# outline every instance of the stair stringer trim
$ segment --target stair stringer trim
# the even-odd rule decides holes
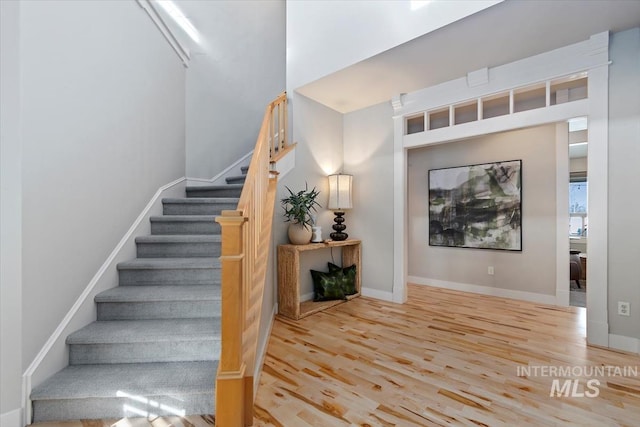
[[[231,165],[215,176],[209,179],[203,178],[187,177],[187,186],[192,187],[216,185],[226,185],[225,179],[234,175],[238,175],[240,168],[244,166],[249,166],[254,151],[252,150],[243,156]]]
[[[119,262],[135,258],[136,249],[135,238],[139,235],[150,234],[150,216],[162,215],[162,198],[183,197],[185,192],[187,177],[182,177],[159,188],[101,266],[26,370],[22,377],[22,395],[23,418],[25,424],[32,424],[32,404],[30,398],[33,385],[37,385],[69,364],[68,351],[65,341],[68,334],[85,326],[94,321],[97,316],[97,309],[93,298],[99,293],[108,289],[118,286],[118,274],[116,266]]]

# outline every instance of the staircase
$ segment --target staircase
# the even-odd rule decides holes
[[[96,295],[97,321],[69,335],[66,340],[69,350],[69,366],[32,390],[33,422],[49,421],[167,415],[214,414],[215,379],[220,351],[220,316],[221,302],[220,279],[220,226],[213,219],[223,211],[236,209],[247,169],[243,167],[241,175],[227,179],[227,186],[187,187],[186,198],[163,199],[163,216],[151,217],[151,235],[136,237],[137,259],[118,264],[119,286]]]

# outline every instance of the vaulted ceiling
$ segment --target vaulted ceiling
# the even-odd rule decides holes
[[[406,93],[464,76],[470,71],[498,66],[584,40],[595,34],[605,31],[616,32],[640,25],[640,0],[530,0],[508,0],[475,14],[299,88],[298,92],[339,112],[346,113],[387,101],[398,94]]]

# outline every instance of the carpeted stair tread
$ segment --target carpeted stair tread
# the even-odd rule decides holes
[[[101,344],[124,343],[161,342],[189,341],[207,339],[220,340],[220,318],[201,318],[199,319],[180,319],[144,320],[96,321],[69,335],[66,340],[66,344]]]
[[[215,222],[216,215],[165,215],[161,216],[154,216],[150,217],[150,222]]]
[[[241,169],[242,174],[245,175],[246,175],[249,169],[249,166],[242,166]]]
[[[139,236],[135,238],[136,243],[221,243],[221,235],[204,235],[153,235]]]
[[[100,303],[131,302],[154,302],[177,301],[195,301],[212,300],[216,301],[221,299],[221,291],[220,286],[214,285],[181,285],[175,286],[168,285],[164,286],[119,286],[102,292],[95,297],[95,302]]]
[[[197,198],[165,198],[161,200],[165,204],[211,204],[215,205],[220,204],[229,204],[233,203],[237,204],[240,198],[234,197],[201,197]]]
[[[224,179],[229,184],[233,184],[244,183],[246,179],[246,175],[240,175],[236,176],[230,176]]]
[[[243,184],[228,184],[226,185],[213,185],[199,186],[187,187],[186,190],[187,194],[190,192],[196,191],[229,190],[242,190]]]
[[[124,393],[135,396],[148,396],[174,394],[180,394],[213,393],[218,361],[197,361],[193,362],[165,362],[120,364],[80,365],[70,365],[32,390],[31,400],[73,399],[97,397],[112,398]]]
[[[204,257],[199,258],[138,258],[128,261],[122,262],[117,265],[118,270],[129,270],[170,269],[220,269],[220,262],[218,258]]]
[[[243,185],[242,183],[240,184],[212,185],[188,187],[186,189],[186,194],[188,198],[199,198],[203,197],[207,198],[216,197],[240,197]]]

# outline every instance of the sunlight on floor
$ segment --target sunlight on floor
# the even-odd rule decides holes
[[[141,409],[127,404],[123,405],[124,413],[128,416],[132,415],[153,418],[159,417],[156,413],[149,412],[148,408],[157,408],[175,415],[181,416],[185,416],[185,410],[172,407],[142,396],[132,395],[128,393],[118,390],[115,396],[121,397],[125,397],[137,402],[141,403],[147,407],[147,409]]]

